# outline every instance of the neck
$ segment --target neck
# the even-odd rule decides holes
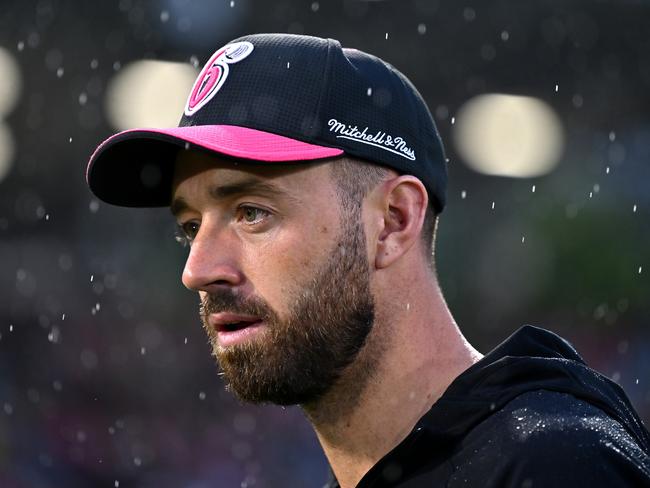
[[[445,303],[436,282],[432,278],[420,292],[396,299],[377,308],[373,330],[356,361],[324,397],[316,403],[302,406],[312,424],[327,458],[342,488],[354,487],[371,467],[408,435],[417,421],[426,413],[458,375],[482,357],[462,336]],[[407,290],[412,287],[404,285],[401,289]]]

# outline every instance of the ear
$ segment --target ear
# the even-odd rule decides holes
[[[419,240],[428,202],[428,197],[426,189],[421,181],[412,175],[403,175],[386,182],[384,187],[383,216],[383,228],[379,234],[376,244],[375,266],[379,269],[388,267],[400,258]]]

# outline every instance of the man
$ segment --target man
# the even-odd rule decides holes
[[[558,336],[536,327],[524,327],[484,357],[467,342],[450,314],[437,283],[432,248],[437,217],[445,205],[446,165],[442,145],[427,106],[411,83],[391,65],[363,52],[342,48],[337,41],[301,36],[270,34],[242,37],[214,53],[191,89],[179,128],[125,131],[106,140],[92,155],[86,176],[93,193],[109,203],[128,206],[169,206],[179,224],[180,240],[190,246],[182,283],[200,294],[202,321],[229,388],[242,400],[255,403],[299,404],[314,428],[332,469],[331,487],[453,487],[650,486],[649,435],[620,387],[588,368],[573,348]]]

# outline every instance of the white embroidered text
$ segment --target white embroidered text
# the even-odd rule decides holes
[[[383,149],[411,160],[416,160],[414,149],[409,148],[402,137],[393,137],[382,131],[378,131],[374,133],[370,132],[367,126],[361,130],[355,125],[347,125],[333,118],[328,121],[329,131],[337,134],[336,138],[343,138],[370,145]]]

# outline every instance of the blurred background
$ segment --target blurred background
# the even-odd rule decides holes
[[[118,0],[95,2],[2,0],[0,15],[0,487],[238,487],[321,486],[328,468],[313,433],[297,408],[241,406],[224,391],[198,319],[198,299],[180,285],[185,252],[173,239],[173,222],[167,210],[131,210],[107,206],[90,195],[84,180],[86,160],[99,142],[115,131],[131,127],[176,125],[197,70],[216,49],[234,37],[254,32],[286,32],[324,36],[378,55],[405,73],[421,91],[447,144],[450,171],[449,202],[439,227],[437,257],[441,282],[458,323],[472,343],[485,353],[526,322],[547,328],[569,338],[592,366],[623,386],[645,421],[650,420],[650,257],[650,118],[650,3],[634,0],[542,0],[535,2],[456,0],[343,1],[251,0],[158,1]]]

